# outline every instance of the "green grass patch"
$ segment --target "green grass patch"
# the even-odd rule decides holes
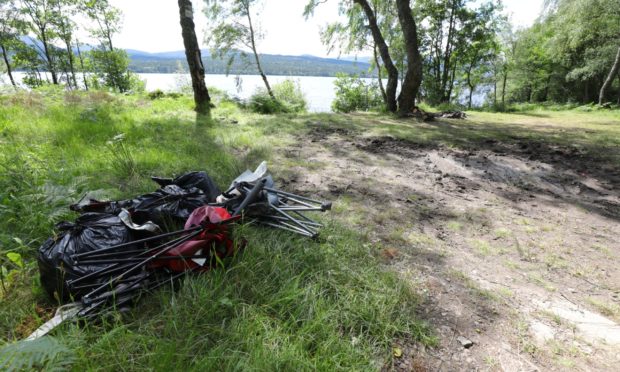
[[[21,348],[13,342],[28,335],[48,318],[55,304],[48,303],[41,290],[34,258],[38,247],[52,234],[55,222],[76,217],[66,207],[88,193],[95,198],[122,198],[153,190],[157,186],[147,177],[151,175],[171,176],[192,170],[206,170],[222,189],[241,172],[271,158],[275,148],[291,142],[293,134],[306,132],[314,122],[347,126],[343,118],[323,115],[255,115],[228,104],[216,109],[211,124],[193,114],[189,97],[150,99],[138,96],[118,96],[97,92],[62,94],[58,92],[24,92],[0,98],[0,260],[3,282],[0,288],[0,348],[24,356],[21,360],[39,369],[118,370],[354,370],[378,369],[390,358],[393,340],[405,338],[432,345],[431,331],[415,317],[416,289],[381,266],[377,253],[362,232],[348,228],[328,215],[323,218],[327,225],[317,242],[286,233],[247,225],[238,230],[249,241],[246,249],[223,268],[185,279],[178,290],[166,289],[146,296],[129,314],[114,316],[96,324],[67,324],[56,330],[50,342]],[[334,216],[348,214],[336,201]],[[40,350],[46,350],[38,360],[29,358]],[[59,364],[59,356],[70,364]]]

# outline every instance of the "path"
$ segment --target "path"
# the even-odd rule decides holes
[[[319,192],[325,197],[336,200],[335,215],[352,226],[370,226],[370,238],[380,247],[387,267],[412,283],[420,295],[419,316],[434,326],[439,346],[426,349],[409,340],[395,340],[395,346],[405,351],[387,370],[494,370],[517,371],[557,370],[614,370],[620,361],[620,271],[617,264],[619,254],[620,180],[608,172],[595,172],[596,165],[585,162],[578,148],[546,145],[516,139],[507,143],[485,140],[474,150],[431,144],[416,144],[390,137],[373,137],[352,129],[333,127],[320,122],[311,122],[309,136],[299,136],[295,145],[284,149],[279,155],[298,164],[283,181],[293,190]]]

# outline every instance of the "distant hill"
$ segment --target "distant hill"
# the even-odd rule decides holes
[[[369,72],[370,64],[362,60],[354,61],[341,59],[323,58],[308,55],[298,56],[263,54],[260,59],[264,70],[267,75],[308,76],[334,76],[338,73],[357,74],[368,77],[375,74]],[[178,72],[178,65],[179,61],[186,70],[187,66],[184,51],[175,51],[156,53],[150,53],[131,49],[126,50],[131,60],[130,65],[131,70],[138,73],[171,73]],[[226,74],[227,60],[213,59],[207,50],[202,51],[206,74]],[[230,74],[235,75],[258,74],[257,70],[254,64],[237,57],[230,69]]]
[[[261,54],[261,62],[266,75],[303,76],[334,76],[338,73],[357,74],[363,77],[372,77],[376,76],[375,72],[370,72],[369,57],[358,57],[344,56],[338,59],[332,58],[324,58],[308,55],[295,56],[285,55]],[[129,70],[138,73],[174,73],[179,71],[179,62],[187,72],[187,64],[184,50],[154,53],[131,49],[125,49],[130,58]],[[227,60],[217,59],[212,58],[208,50],[202,50],[203,62],[207,74],[225,74],[227,69]],[[233,75],[254,75],[259,73],[250,59],[239,58],[241,52],[237,52],[237,57],[229,72]],[[22,41],[30,45],[41,47],[40,41],[24,36]],[[82,52],[93,49],[93,45],[83,44],[79,47]]]

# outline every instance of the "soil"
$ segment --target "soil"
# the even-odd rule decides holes
[[[620,248],[618,241],[620,213],[620,170],[613,164],[599,164],[579,147],[550,145],[516,138],[512,141],[481,140],[469,148],[414,143],[390,137],[369,137],[350,129],[334,128],[318,123],[310,123],[309,135],[299,136],[295,144],[281,151],[280,156],[299,163],[283,181],[290,190],[315,194],[335,201],[334,215],[354,227],[365,226],[387,267],[412,284],[421,298],[417,313],[436,330],[437,346],[425,347],[414,340],[394,340],[394,346],[399,352],[384,370],[494,370],[517,371],[560,370],[615,370],[620,360],[620,271],[617,264]]]

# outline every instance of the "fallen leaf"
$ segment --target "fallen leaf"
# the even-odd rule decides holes
[[[394,357],[399,358],[401,357],[403,353],[402,349],[401,349],[397,347],[393,348],[393,353]]]

